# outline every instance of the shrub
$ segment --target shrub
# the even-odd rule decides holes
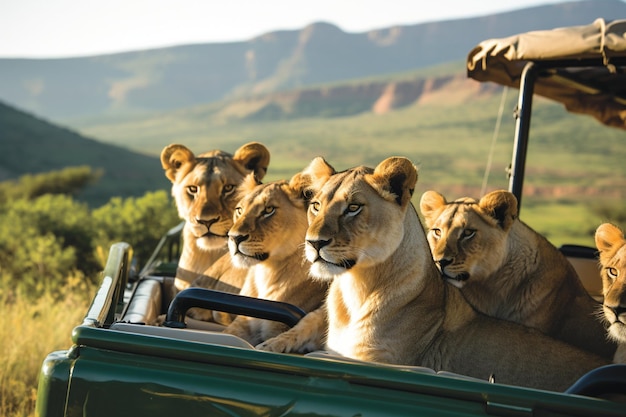
[[[162,191],[148,192],[143,197],[122,199],[118,197],[114,197],[105,205],[93,211],[93,220],[96,226],[95,246],[99,248],[99,252],[106,255],[111,244],[116,242],[123,241],[132,245],[136,261],[141,265],[148,259],[160,239],[165,232],[180,222],[177,212],[173,203],[166,192]],[[100,259],[103,265],[106,259]]]
[[[0,269],[4,280],[10,279],[12,288],[24,295],[36,298],[47,292],[55,293],[66,277],[80,271],[86,276],[94,276],[99,268],[95,258],[92,243],[94,234],[89,210],[84,204],[78,203],[70,197],[62,195],[46,195],[30,200],[16,200],[0,208]]]

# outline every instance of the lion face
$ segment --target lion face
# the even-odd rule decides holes
[[[310,179],[313,192],[307,215],[309,224],[306,235],[305,256],[311,264],[311,276],[323,279],[330,279],[347,271],[360,268],[368,268],[385,260],[396,250],[402,240],[404,232],[403,221],[417,178],[417,171],[411,162],[404,158],[389,158],[379,164],[374,170],[364,167],[358,167],[337,174],[322,158],[316,158],[302,174]]]
[[[307,226],[305,206],[305,201],[299,189],[291,182],[281,181],[265,184],[257,184],[254,176],[249,176],[239,188],[239,195],[243,196],[239,201],[234,211],[234,223],[228,234],[229,238],[228,244],[233,264],[239,267],[246,268],[261,262],[278,262],[292,254],[302,245]]]
[[[180,217],[186,221],[186,225],[196,239],[196,246],[204,251],[225,247],[227,240],[227,234],[232,224],[233,213],[236,203],[236,188],[243,180],[246,175],[252,172],[260,180],[265,175],[269,161],[269,151],[260,143],[250,143],[238,149],[234,155],[217,150],[195,156],[186,146],[174,144],[168,146],[161,152],[161,159],[165,174],[172,181],[172,192]]]
[[[487,278],[500,268],[505,261],[508,232],[517,214],[517,202],[513,194],[503,191],[496,191],[488,194],[479,201],[469,198],[462,198],[449,203],[442,195],[434,191],[427,191],[422,196],[420,207],[428,229],[427,238],[435,262],[446,280],[461,289],[468,280],[477,281]]]
[[[602,267],[601,272],[603,284],[603,310],[604,316],[609,325],[609,335],[618,342],[626,343],[626,243],[623,232],[615,226],[609,223],[604,223],[597,228],[595,236],[596,245],[600,252],[600,263]]]

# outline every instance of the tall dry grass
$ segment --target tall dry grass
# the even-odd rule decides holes
[[[35,405],[39,372],[45,356],[52,351],[70,348],[72,342],[70,338],[72,328],[81,323],[89,305],[92,293],[82,276],[69,277],[62,293],[63,297],[47,294],[33,301],[27,296],[7,290],[6,286],[0,289],[0,303],[2,310],[0,317],[0,388],[0,417],[29,417],[35,415]]]

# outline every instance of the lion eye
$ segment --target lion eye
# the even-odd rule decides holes
[[[610,267],[606,268],[607,271],[607,275],[613,280],[617,279],[618,275],[619,277],[619,272],[616,268],[612,267]]]
[[[312,202],[310,205],[310,210],[312,214],[317,215],[320,209],[320,203],[318,202]]]
[[[354,204],[349,204],[345,211],[345,214],[349,216],[353,216],[357,215],[362,209],[364,207],[360,204],[356,204],[352,203]]]
[[[235,186],[232,184],[225,184],[222,190],[222,194],[224,195],[228,195],[232,193],[235,189]]]
[[[239,206],[235,208],[235,215],[237,216],[241,216],[243,212],[243,210],[241,206]]]
[[[432,228],[431,231],[433,235],[434,235],[436,239],[438,239],[440,238],[442,233],[440,228]]]
[[[474,237],[476,233],[476,230],[472,229],[464,229],[462,233],[462,238],[465,239],[470,239]]]
[[[198,192],[198,187],[194,185],[190,185],[189,187],[188,185],[186,189],[188,194],[193,196],[194,195]]]
[[[264,208],[262,215],[266,218],[272,216],[275,212],[275,207],[269,206]]]

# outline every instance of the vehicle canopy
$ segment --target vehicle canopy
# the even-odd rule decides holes
[[[530,61],[540,68],[535,83],[535,93],[563,103],[568,111],[592,115],[605,124],[626,130],[626,20],[617,20],[608,22],[601,18],[588,25],[529,32],[501,39],[492,39],[483,41],[469,53],[467,64],[468,76],[479,81],[491,81],[504,85],[519,88],[524,68]]]
[[[591,115],[606,125],[626,130],[626,19],[609,21],[598,17],[592,24],[523,33],[505,38],[484,40],[470,51],[466,62],[468,77],[483,82],[488,81],[521,89],[518,104],[514,151],[509,189],[521,201],[521,195],[533,93],[562,103],[568,111]]]

